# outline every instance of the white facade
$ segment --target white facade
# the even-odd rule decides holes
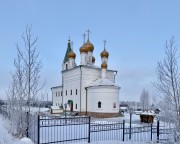
[[[103,86],[105,87],[97,87],[89,88],[88,91],[88,97],[87,95],[88,101],[87,108],[89,112],[93,112],[110,113],[118,113],[119,111],[119,101],[118,97],[119,93],[119,88],[110,87]]]
[[[62,86],[52,88],[53,102],[53,106],[57,106],[57,104],[64,106],[64,104],[68,104],[66,110],[78,112],[84,114],[98,113],[115,114],[113,113],[119,114],[119,89],[121,88],[114,83],[117,71],[113,70],[108,70],[106,64],[101,66],[102,68],[94,66],[93,55],[94,46],[89,42],[84,44],[80,49],[81,56],[81,60],[80,65],[77,66],[75,63],[75,59],[76,55],[72,50],[70,45],[70,41],[69,39],[68,46],[62,66]],[[108,57],[107,53],[104,49],[102,56],[102,58],[107,60],[102,62],[107,62]],[[61,97],[55,95],[60,92]],[[100,105],[98,102],[101,102],[101,108]],[[88,50],[86,50],[86,45],[87,47]]]
[[[56,86],[58,87],[53,87],[51,88],[52,92],[52,98],[53,106],[58,106],[59,108],[62,104],[62,86]]]

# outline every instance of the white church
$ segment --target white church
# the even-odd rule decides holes
[[[89,39],[89,31],[88,36],[86,43],[84,34],[84,44],[79,48],[81,59],[80,66],[75,63],[76,55],[72,48],[70,39],[68,40],[68,44],[63,63],[62,64],[62,72],[61,70],[62,78],[62,85],[51,88],[52,92],[52,96],[53,106],[57,106],[63,109],[66,107],[66,110],[71,112],[78,113],[78,115],[89,115],[95,117],[115,117],[119,116],[119,93],[120,87],[115,84],[115,77],[118,71],[108,69],[108,63],[109,53],[107,52],[104,43],[104,48],[100,55],[102,63],[100,67],[95,65],[95,57],[93,56],[94,46]]]

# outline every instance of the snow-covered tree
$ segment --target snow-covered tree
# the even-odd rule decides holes
[[[17,56],[14,61],[14,66],[15,70],[11,73],[12,78],[12,82],[10,84],[9,89],[7,93],[8,100],[7,107],[10,120],[11,120],[13,133],[20,137],[24,136],[26,131],[26,127],[28,126],[28,119],[27,112],[31,115],[32,107],[35,101],[38,101],[40,96],[41,96],[40,90],[43,88],[44,84],[40,85],[40,74],[42,63],[40,59],[39,61],[39,54],[37,51],[36,42],[37,44],[37,37],[33,38],[32,30],[31,26],[27,26],[25,32],[22,36],[22,37],[24,44],[23,50],[18,44],[16,45],[17,51]]]
[[[157,65],[156,74],[157,72],[157,81],[152,84],[155,86],[156,92],[156,102],[158,102],[158,105],[161,112],[161,116],[162,116],[164,120],[168,121],[174,124],[175,128],[174,134],[174,138],[176,141],[180,141],[180,74],[178,62],[179,62],[179,55],[177,50],[176,42],[173,37],[168,41],[166,41],[165,48],[165,56],[163,61],[159,61]]]
[[[20,51],[19,49],[19,53],[23,61],[23,63],[25,70],[25,80],[26,82],[25,91],[27,102],[28,110],[30,113],[30,108],[33,103],[33,102],[37,100],[37,97],[40,91],[44,86],[44,84],[40,85],[39,86],[40,75],[40,71],[42,67],[42,62],[39,58],[39,54],[37,50],[37,37],[35,38],[33,38],[32,28],[28,26],[27,27],[25,32],[26,33],[22,35],[22,38],[24,42],[25,51]]]
[[[149,109],[150,101],[149,95],[148,90],[147,92],[144,88],[143,90],[140,97],[140,104],[143,111],[148,110]]]

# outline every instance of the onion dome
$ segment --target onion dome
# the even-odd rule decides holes
[[[84,43],[84,45],[80,47],[79,52],[80,50],[80,53],[84,52],[85,53],[89,52],[88,51],[85,45]]]
[[[90,44],[89,38],[85,44],[86,49],[87,47],[88,52],[93,52],[94,48],[94,46],[91,42]]]
[[[75,59],[76,55],[73,51],[71,51],[68,53],[68,57],[71,58]]]
[[[95,57],[92,57],[92,62],[95,63]]]
[[[108,58],[109,54],[106,50],[105,48],[101,53],[102,54],[100,54],[102,58]]]
[[[104,61],[101,65],[102,70],[103,69],[107,69],[107,65]]]

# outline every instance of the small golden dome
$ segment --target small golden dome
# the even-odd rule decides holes
[[[73,51],[72,51],[68,53],[68,57],[71,58],[75,59],[76,55]]]
[[[95,57],[92,57],[92,62],[95,63]]]
[[[86,49],[87,47],[88,52],[93,52],[94,48],[94,45],[91,43],[90,42],[88,39],[86,43],[85,44]]]
[[[79,52],[80,50],[80,53],[84,52],[87,53],[88,51],[85,45],[84,43],[84,45],[80,47]]]
[[[102,70],[103,69],[107,69],[107,65],[104,61],[101,65]]]
[[[105,48],[101,53],[101,55],[100,53],[101,57],[106,58],[108,58],[109,54],[106,50]]]

